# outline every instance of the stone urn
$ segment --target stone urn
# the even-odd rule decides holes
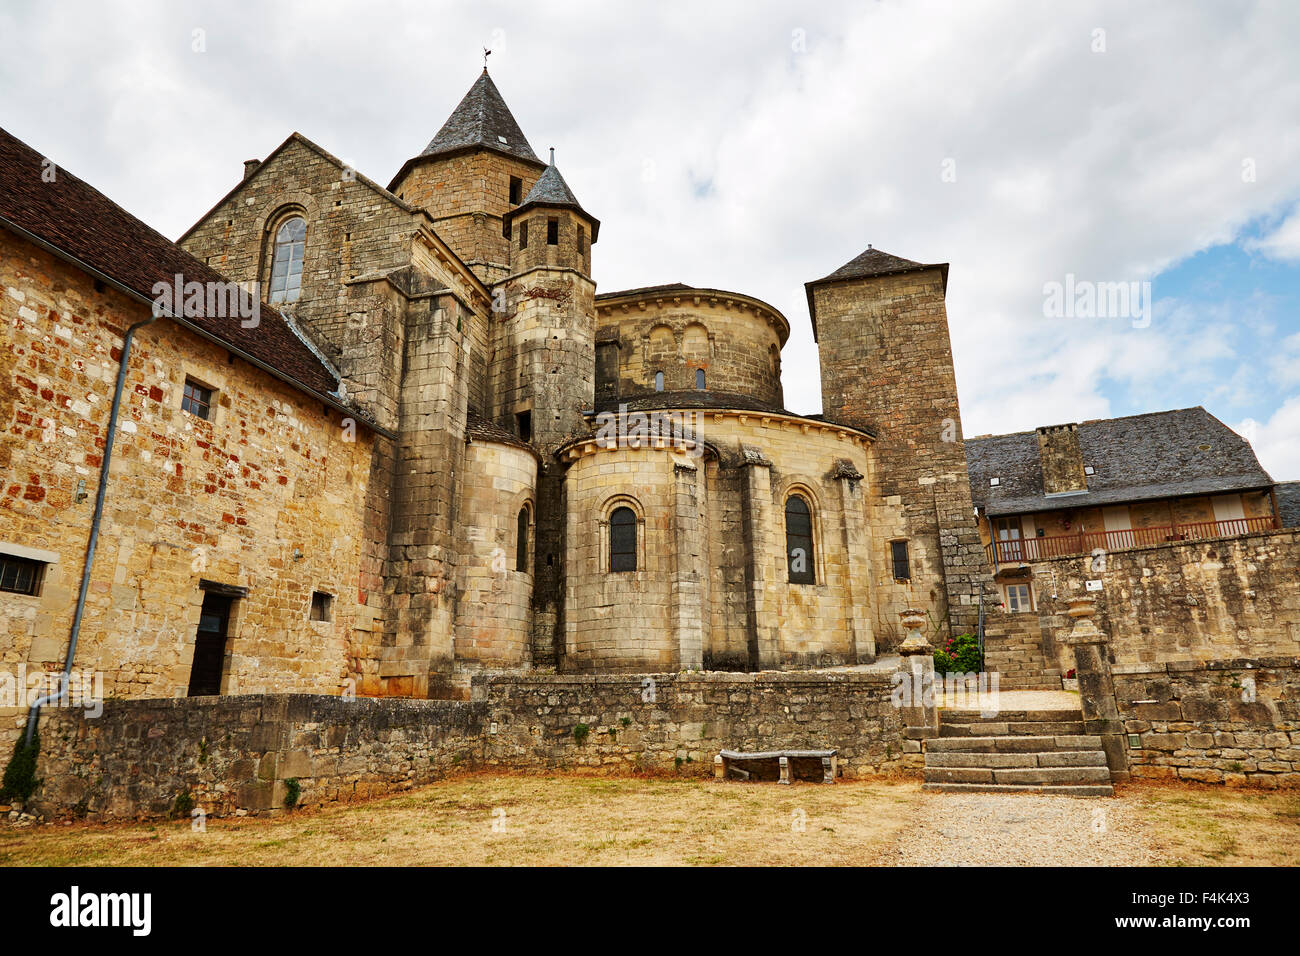
[[[1067,612],[1070,617],[1077,619],[1094,617],[1096,611],[1096,598],[1090,594],[1067,598],[1068,608]]]
[[[906,609],[899,613],[900,620],[906,632],[906,637],[899,647],[899,653],[904,656],[924,654],[930,653],[932,649],[919,630],[926,622],[925,612],[917,609]]]

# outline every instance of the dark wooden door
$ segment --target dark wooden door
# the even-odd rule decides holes
[[[195,649],[188,692],[189,696],[218,695],[220,690],[227,638],[227,630],[232,598],[208,592],[205,596],[197,629]]]

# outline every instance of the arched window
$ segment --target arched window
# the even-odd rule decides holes
[[[610,545],[610,572],[637,571],[637,516],[631,508],[625,506],[617,508],[611,513],[609,521]]]
[[[516,564],[516,571],[526,572],[528,568],[529,536],[529,508],[525,506],[518,512],[517,521]]]
[[[306,225],[303,217],[295,216],[284,221],[275,234],[269,302],[273,304],[297,302],[300,296],[305,247]]]
[[[695,375],[696,383],[696,388],[702,390],[706,388],[706,374],[704,369],[698,368]]]
[[[813,546],[811,511],[808,503],[801,495],[793,494],[786,500],[785,511],[786,544],[788,568],[788,579],[790,583],[810,584],[815,583],[815,566]]]
[[[661,392],[664,390],[664,374],[661,370],[655,373],[655,392]]]

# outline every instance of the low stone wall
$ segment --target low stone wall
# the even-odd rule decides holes
[[[1287,530],[1208,540],[1172,542],[1150,547],[1110,552],[1098,557],[1076,556],[1040,561],[1030,566],[1039,619],[1049,634],[1066,633],[1070,627],[1065,608],[1069,598],[1088,593],[1097,596],[1097,625],[1109,636],[1117,664],[1153,664],[1184,661],[1235,660],[1250,657],[1295,656],[1300,653],[1300,532]],[[1067,646],[1057,642],[1057,665],[1064,671],[1073,666]],[[1098,582],[1096,591],[1086,591],[1087,581]]]
[[[1300,658],[1266,658],[1195,663],[1172,662],[1155,665],[1118,665],[1113,668],[1117,702],[1129,733],[1138,735],[1142,747],[1130,749],[1130,764],[1133,777],[1186,780],[1268,788],[1300,787]]]
[[[102,716],[91,720],[74,711],[54,711],[42,721],[38,777],[44,780],[32,799],[38,812],[101,819],[156,817],[175,812],[189,813],[185,800],[213,815],[283,809],[292,779],[298,781],[300,805],[346,802],[430,782],[455,769],[482,763],[486,705],[451,701],[356,698],[319,695],[243,695],[220,697],[106,701]]]
[[[48,711],[41,723],[40,787],[31,801],[37,813],[102,820],[160,817],[196,806],[211,814],[281,812],[295,780],[302,807],[342,803],[422,785],[456,771],[485,767],[711,774],[713,756],[721,749],[838,748],[846,776],[858,776],[917,764],[919,743],[904,739],[901,712],[890,703],[894,683],[887,674],[792,674],[772,672],[591,676],[484,676],[473,679],[472,701],[346,698],[320,695],[282,695],[106,701],[100,717],[91,719],[76,711]]]
[[[722,748],[752,750],[837,748],[845,776],[865,775],[907,766],[919,745],[904,739],[901,711],[890,702],[894,685],[888,674],[769,672],[755,674],[712,672],[638,675],[475,677],[473,698],[487,702],[490,716],[487,763],[512,767],[591,767],[607,771],[672,769],[695,774],[712,774],[712,757]]]

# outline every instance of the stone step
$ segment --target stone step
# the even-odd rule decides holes
[[[1101,785],[1110,783],[1110,773],[1106,766],[1059,767],[1021,767],[999,768],[961,767],[932,767],[927,765],[924,770],[924,783],[975,783],[1033,785]]]
[[[950,708],[941,710],[941,721],[955,723],[1001,722],[1012,721],[1078,721],[1083,718],[1080,708],[1066,709],[1023,710],[1003,710],[992,716],[986,717],[977,709],[963,709]]]
[[[990,722],[975,724],[955,723],[940,723],[940,736],[944,738],[956,737],[1006,735],[1019,736],[1023,735],[1038,736],[1082,735],[1085,731],[1085,724],[1081,720],[1075,721],[1041,722]]]
[[[1101,737],[1093,735],[1008,735],[1004,736],[976,736],[932,738],[924,742],[927,753],[973,752],[1002,753],[1012,752],[1031,753],[1070,751],[1101,751]]]
[[[957,792],[961,793],[980,792],[1007,793],[1032,793],[1081,797],[1113,796],[1113,788],[1110,784],[1078,785],[1031,785],[968,783],[928,783],[923,783],[923,790],[937,792]]]
[[[928,752],[925,756],[925,767],[982,768],[1010,768],[1106,766],[1106,757],[1103,751],[1077,751],[1028,752],[1020,753],[960,752]]]

